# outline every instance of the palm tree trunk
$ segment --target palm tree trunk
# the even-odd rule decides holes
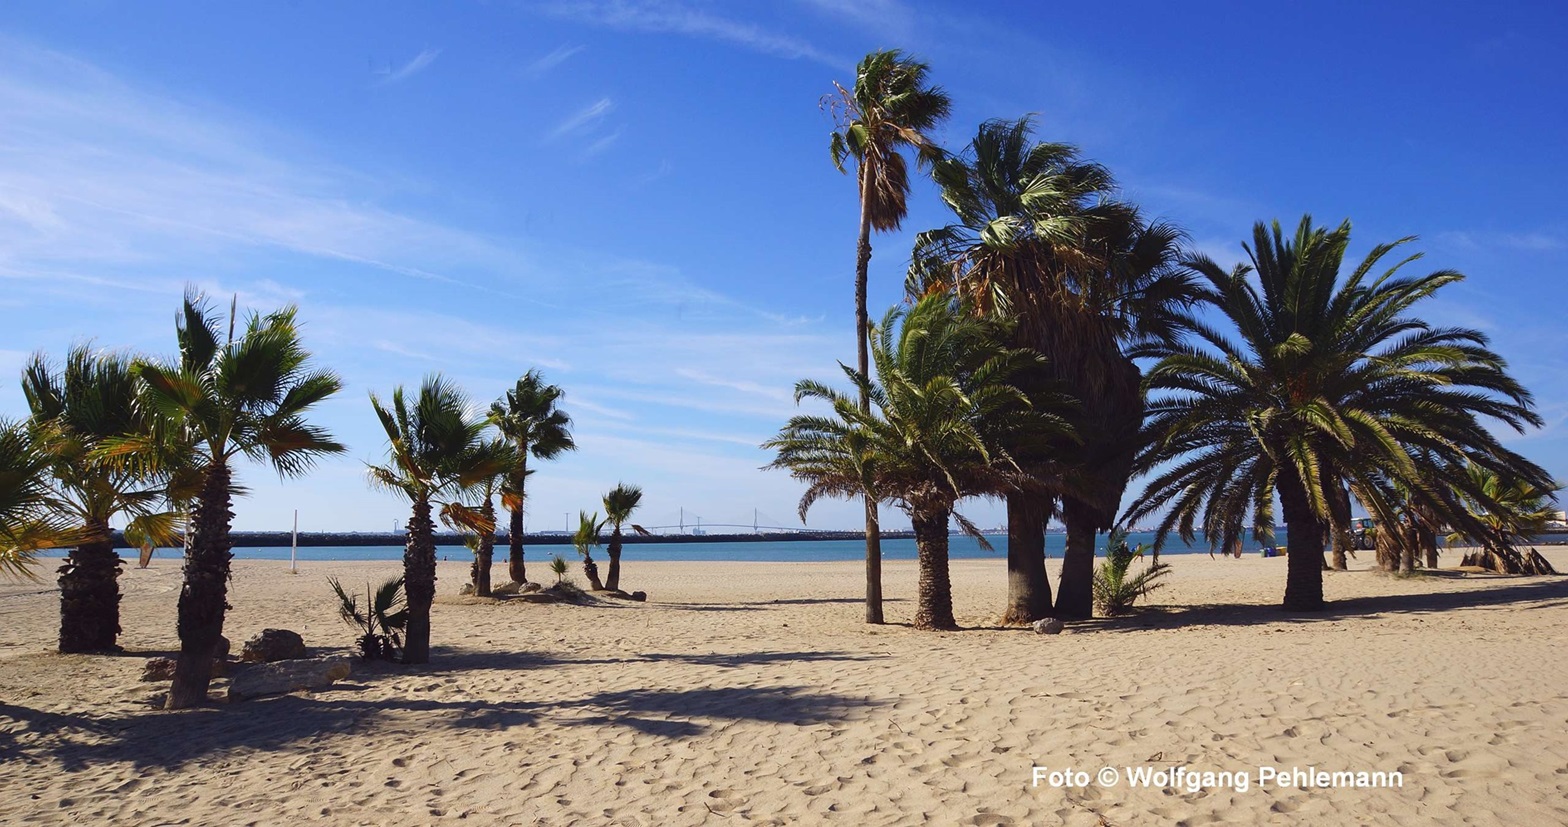
[[[619,590],[620,560],[622,549],[622,533],[620,527],[616,526],[613,530],[607,548],[607,553],[609,560],[608,572],[604,587],[611,591]]]
[[[1283,605],[1285,609],[1293,611],[1316,611],[1324,608],[1323,591],[1323,560],[1325,528],[1320,518],[1312,511],[1305,487],[1288,464],[1280,469],[1277,486],[1283,513],[1287,526],[1287,581]]]
[[[166,707],[170,709],[186,708],[206,702],[216,646],[223,631],[232,546],[230,538],[231,508],[231,473],[225,462],[216,458],[209,467],[194,509],[184,568],[184,581],[178,604],[177,628],[181,646]]]
[[[910,513],[917,546],[919,572],[918,579],[918,603],[913,625],[916,629],[931,630],[951,630],[957,628],[953,615],[949,560],[949,523],[950,507],[932,507]]]
[[[420,664],[429,662],[431,621],[430,614],[436,587],[436,565],[430,502],[424,496],[414,500],[408,527],[404,559],[406,596],[408,608],[408,619],[403,662],[409,664]]]
[[[1413,525],[1406,525],[1402,527],[1398,573],[1408,575],[1414,572],[1415,555],[1417,542],[1416,531]]]
[[[869,265],[871,257],[870,231],[871,225],[866,188],[866,177],[862,165],[858,180],[861,209],[857,243],[855,299],[857,342],[857,366],[861,375],[869,377],[869,320],[867,308],[867,296]],[[878,507],[875,497],[864,497],[865,515],[866,571],[866,623],[879,624],[884,623],[881,569],[880,533]],[[862,412],[870,412],[870,400],[863,388],[858,399]]]
[[[1425,567],[1434,570],[1439,567],[1439,556],[1436,532],[1424,526],[1419,531],[1419,538],[1425,559]]]
[[[1350,502],[1348,489],[1341,484],[1336,483],[1331,486],[1327,492],[1330,497],[1334,515],[1334,524],[1332,528],[1332,569],[1341,571],[1348,570],[1348,552],[1353,544],[1350,525]]]
[[[590,589],[594,591],[599,591],[605,589],[601,581],[599,576],[597,563],[592,559],[591,555],[585,553],[583,559],[583,566],[585,575],[590,585]]]
[[[119,618],[120,595],[117,580],[121,572],[122,561],[114,550],[109,525],[100,519],[86,524],[87,541],[76,547],[58,570],[61,595],[61,621],[58,651],[66,653],[121,651],[115,641],[120,631]]]
[[[884,624],[880,532],[878,508],[874,499],[867,497],[865,501],[866,527],[866,555],[865,559],[866,583],[866,610],[865,619],[868,624]]]
[[[1096,524],[1091,506],[1074,498],[1063,497],[1062,518],[1067,530],[1062,572],[1055,607],[1055,616],[1064,619],[1084,619],[1092,617],[1093,603],[1093,576],[1095,553]]]
[[[1051,513],[1051,498],[1037,493],[1018,491],[1007,496],[1008,542],[1007,602],[1002,617],[1002,624],[1025,624],[1050,616],[1052,612],[1052,594],[1045,567],[1045,529]]]
[[[523,511],[520,507],[510,511],[509,534],[508,538],[509,544],[508,573],[511,580],[519,584],[527,582],[524,558],[523,535]]]
[[[491,572],[493,561],[495,533],[492,529],[481,534],[477,552],[474,579],[475,595],[482,597],[492,596]],[[493,525],[494,517],[494,508],[488,496],[481,507],[481,512]]]

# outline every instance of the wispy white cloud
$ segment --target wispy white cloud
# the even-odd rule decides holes
[[[598,138],[588,145],[582,150],[581,157],[585,160],[598,155],[607,150],[616,143],[624,132],[624,127],[620,127],[611,133]]]
[[[390,66],[378,73],[382,75],[380,85],[389,85],[399,83],[427,69],[437,58],[441,53],[440,49],[426,48],[400,67],[393,70]]]
[[[633,181],[635,186],[645,186],[669,175],[674,169],[673,163],[667,159],[662,159],[659,164],[655,169],[636,177]]]
[[[742,509],[792,501],[799,487],[785,475],[760,473],[768,458],[756,445],[794,409],[786,390],[802,375],[831,379],[844,337],[819,335],[817,325],[796,325],[700,284],[676,267],[528,239],[491,236],[380,205],[392,176],[333,165],[298,137],[219,105],[147,91],[73,58],[0,37],[0,291],[27,307],[0,335],[0,373],[14,374],[15,354],[37,346],[56,352],[88,332],[105,344],[165,353],[173,344],[171,313],[188,279],[217,297],[239,293],[241,306],[263,308],[299,301],[310,348],[346,378],[348,389],[321,409],[321,423],[350,445],[352,454],[283,489],[260,469],[248,475],[254,491],[237,525],[249,528],[279,524],[299,502],[332,502],[333,509],[314,516],[323,527],[366,527],[397,516],[395,501],[338,491],[384,448],[364,398],[439,370],[487,402],[529,368],[542,367],[579,405],[584,423],[571,486],[540,488],[540,509],[577,508],[619,476],[650,485],[650,502]],[[22,404],[14,382],[0,375],[0,414]],[[614,104],[586,107],[579,136]]]
[[[530,63],[523,71],[526,76],[535,79],[540,78],[585,49],[582,45],[564,44],[558,48]]]
[[[719,16],[677,0],[564,0],[537,4],[535,8],[547,15],[580,23],[625,31],[680,35],[726,42],[757,52],[784,58],[811,60],[840,69],[850,63],[824,52],[804,40],[770,31],[754,24]]]
[[[550,131],[546,137],[547,140],[557,140],[567,136],[597,127],[614,108],[614,103],[612,99],[605,97],[582,108],[566,118]]]
[[[872,34],[886,36],[891,42],[906,43],[913,39],[916,26],[916,15],[910,7],[900,0],[798,0],[802,5],[840,21],[846,22]]]

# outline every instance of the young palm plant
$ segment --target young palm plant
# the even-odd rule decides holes
[[[1012,346],[1032,348],[1045,356],[1045,364],[1018,379],[1020,386],[1037,393],[1054,386],[1081,400],[1072,418],[1079,441],[1041,444],[1039,451],[1014,453],[1033,481],[1007,495],[1009,534],[1008,595],[1003,622],[1027,622],[1053,613],[1060,617],[1088,617],[1096,533],[1111,526],[1129,479],[1143,408],[1139,371],[1133,360],[1142,346],[1174,339],[1173,314],[1195,300],[1196,283],[1173,266],[1182,235],[1172,224],[1145,221],[1134,207],[1113,198],[1117,187],[1107,168],[1082,159],[1072,145],[1034,142],[1030,118],[984,122],[964,153],[937,161],[932,175],[958,222],[917,236],[905,290],[912,296],[955,291],[978,313],[1014,319]],[[1044,564],[1044,531],[1059,498],[1068,533],[1062,580],[1054,607]]]
[[[584,572],[592,590],[598,591],[604,588],[599,575],[597,565],[591,556],[592,549],[600,544],[602,531],[605,521],[600,520],[596,511],[591,517],[585,512],[580,512],[579,527],[572,537],[573,543],[583,562]]]
[[[870,375],[868,348],[870,333],[867,293],[872,231],[897,231],[906,215],[910,183],[904,150],[913,150],[919,163],[930,163],[942,154],[928,134],[947,118],[952,104],[946,93],[928,82],[929,66],[893,49],[869,53],[858,65],[853,90],[835,83],[836,93],[825,97],[822,104],[834,114],[836,130],[831,137],[830,148],[835,168],[846,174],[845,161],[854,159],[860,208],[857,242],[855,288],[857,362],[859,374]],[[866,499],[866,622],[882,623],[880,532],[876,500]],[[863,413],[870,412],[870,400],[863,394],[858,401]]]
[[[430,644],[430,611],[435,592],[436,578],[433,507],[439,505],[441,519],[477,531],[494,530],[493,521],[485,527],[483,518],[457,501],[464,492],[505,471],[509,456],[483,437],[490,420],[472,414],[467,396],[437,374],[425,378],[416,397],[409,401],[402,386],[395,389],[387,406],[372,392],[370,400],[389,442],[387,463],[368,467],[371,485],[405,496],[411,504],[404,558],[404,582],[408,605],[408,620],[403,662],[413,664],[428,663]]]
[[[339,613],[344,621],[356,627],[361,633],[357,641],[363,660],[398,660],[402,647],[402,637],[407,628],[408,614],[403,577],[393,577],[374,590],[367,584],[366,605],[361,609],[356,595],[349,595],[336,578],[328,579],[339,601]]]
[[[235,337],[235,310],[231,307],[227,334],[200,294],[187,293],[177,328],[179,359],[170,363],[138,362],[137,371],[145,385],[144,403],[150,407],[149,432],[104,442],[104,453],[150,469],[194,468],[198,476],[177,618],[181,647],[167,704],[169,710],[188,707],[206,701],[215,644],[223,631],[232,548],[230,537],[234,485],[232,465],[239,456],[270,464],[283,477],[301,476],[322,456],[346,450],[323,429],[309,424],[304,417],[313,407],[342,388],[337,374],[313,367],[300,338],[296,309],[292,306],[267,314],[251,314]]]
[[[609,591],[619,590],[620,564],[623,542],[623,526],[628,525],[637,534],[645,536],[651,533],[641,525],[629,524],[630,516],[640,505],[644,493],[639,486],[621,483],[604,495],[603,500],[606,516],[605,521],[612,529],[607,548],[609,563],[605,586]]]
[[[571,418],[557,407],[565,393],[557,386],[547,384],[536,370],[530,370],[516,382],[516,386],[490,408],[490,418],[502,435],[515,449],[512,462],[500,488],[503,506],[509,510],[509,577],[516,583],[527,582],[523,542],[526,481],[534,470],[528,468],[528,459],[550,460],[576,448],[570,430]]]
[[[1374,275],[1384,256],[1411,239],[1379,245],[1342,281],[1338,274],[1351,233],[1348,221],[1334,230],[1315,228],[1306,216],[1289,239],[1278,225],[1255,225],[1253,246],[1245,248],[1253,263],[1228,273],[1204,256],[1186,262],[1206,283],[1204,308],[1235,329],[1236,338],[1192,313],[1183,323],[1197,339],[1191,346],[1170,350],[1149,373],[1147,386],[1163,395],[1150,400],[1149,441],[1137,464],[1143,472],[1166,465],[1123,519],[1127,524],[1161,510],[1157,545],[1173,530],[1190,541],[1199,522],[1211,544],[1229,549],[1249,522],[1256,533],[1272,530],[1276,492],[1288,527],[1285,609],[1308,611],[1322,608],[1325,528],[1332,523],[1332,487],[1345,483],[1382,526],[1396,524],[1400,488],[1438,506],[1441,486],[1462,483],[1454,473],[1468,455],[1494,468],[1505,465],[1533,483],[1549,484],[1545,471],[1505,451],[1481,423],[1489,417],[1519,430],[1540,423],[1529,393],[1506,373],[1505,364],[1478,331],[1431,326],[1408,313],[1417,304],[1463,276],[1450,270],[1409,278],[1399,272],[1413,255]]]
[[[1149,547],[1140,543],[1136,549],[1129,547],[1125,529],[1113,529],[1109,536],[1106,560],[1096,568],[1093,591],[1096,609],[1105,617],[1118,616],[1130,612],[1137,600],[1166,585],[1162,580],[1170,571],[1170,565],[1156,561],[1135,574],[1128,574],[1132,562],[1142,558]]]
[[[61,369],[53,369],[42,355],[36,355],[24,370],[22,388],[30,410],[29,426],[50,460],[54,505],[60,518],[80,527],[83,539],[74,547],[58,571],[61,596],[59,652],[70,653],[118,650],[121,559],[114,549],[110,522],[121,515],[128,519],[124,532],[129,540],[165,545],[173,542],[179,527],[178,515],[169,508],[169,481],[190,483],[191,474],[154,474],[103,455],[98,449],[108,440],[148,430],[148,408],[138,403],[139,387],[130,358],[116,353],[96,353],[85,346],[72,347]]]
[[[955,629],[948,569],[948,521],[956,515],[961,529],[985,542],[973,525],[953,511],[957,501],[969,496],[1006,494],[1020,479],[1022,471],[1005,448],[1014,431],[1062,436],[1069,426],[1057,415],[1031,404],[1030,398],[1009,383],[1021,370],[1038,364],[1038,355],[1000,345],[1003,331],[938,296],[924,298],[906,311],[894,308],[875,331],[871,349],[877,380],[845,366],[850,381],[873,403],[871,412],[862,411],[855,399],[809,379],[796,384],[796,398],[822,400],[832,407],[831,415],[797,415],[764,448],[777,451],[770,467],[786,469],[808,485],[800,504],[801,519],[821,496],[861,497],[898,504],[910,516],[918,547],[919,585],[915,627],[923,629]]]

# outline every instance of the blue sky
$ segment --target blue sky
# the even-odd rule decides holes
[[[1187,228],[1194,247],[1232,263],[1256,219],[1354,219],[1357,256],[1373,243],[1417,233],[1427,269],[1458,268],[1471,278],[1426,306],[1428,319],[1483,328],[1537,397],[1549,427],[1510,444],[1568,479],[1568,328],[1563,325],[1568,208],[1564,200],[1568,15],[1556,5],[1362,4],[991,4],[810,0],[774,4],[653,2],[231,4],[60,2],[0,6],[0,415],[24,410],[14,376],[32,350],[59,355],[77,339],[158,354],[173,350],[173,317],[186,282],[260,310],[299,302],[309,344],[348,384],[318,415],[352,450],[305,479],[282,482],[260,468],[244,472],[254,494],[237,506],[237,528],[283,529],[297,507],[304,529],[388,529],[407,507],[365,486],[362,466],[384,450],[366,396],[441,370],[486,403],[532,366],[565,388],[582,450],[541,468],[531,484],[530,529],[556,529],[621,479],[645,486],[644,524],[674,524],[681,508],[709,523],[793,524],[799,488],[757,448],[794,410],[789,391],[798,377],[836,378],[835,360],[852,358],[853,182],[832,170],[820,101],[869,49],[900,46],[925,58],[956,104],[940,140],[958,149],[982,119],[1036,113],[1040,138],[1072,142],[1116,171],[1128,197]],[[872,307],[897,302],[912,233],[948,221],[929,184],[918,184],[905,232],[874,239]],[[812,527],[856,527],[856,506],[822,502],[811,512]],[[964,510],[984,526],[1000,522],[1000,506],[977,502]]]

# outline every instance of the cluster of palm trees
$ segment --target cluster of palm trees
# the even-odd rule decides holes
[[[371,484],[406,497],[411,505],[403,559],[408,619],[402,659],[409,664],[429,661],[430,613],[436,586],[435,519],[476,536],[473,584],[477,596],[492,595],[490,571],[497,527],[494,504],[497,493],[510,513],[509,574],[514,582],[527,583],[523,541],[523,518],[527,478],[534,473],[528,459],[549,460],[576,448],[570,429],[571,418],[557,406],[564,395],[559,387],[546,383],[538,372],[531,370],[485,412],[478,411],[462,391],[438,374],[426,377],[413,397],[398,386],[386,402],[372,392],[371,404],[388,438],[387,461],[369,468]]]
[[[197,293],[188,292],[176,324],[178,355],[168,362],[74,347],[58,370],[40,355],[25,369],[23,381],[30,414],[24,422],[0,424],[0,558],[14,571],[26,565],[32,552],[49,547],[73,547],[60,569],[62,652],[114,651],[119,631],[120,561],[111,544],[110,520],[123,517],[128,541],[148,545],[169,543],[184,527],[188,544],[178,610],[179,655],[167,706],[180,709],[206,700],[215,650],[223,629],[231,555],[229,535],[234,495],[244,492],[233,480],[232,462],[241,456],[270,464],[284,478],[305,473],[319,457],[345,450],[327,432],[306,422],[306,413],[342,387],[336,374],[311,367],[293,307],[239,319],[232,304],[226,320]]]
[[[897,51],[880,51],[859,63],[855,84],[823,99],[837,119],[830,150],[840,172],[853,160],[861,206],[856,262],[857,366],[845,370],[855,398],[808,380],[797,385],[797,399],[823,400],[832,412],[794,417],[766,447],[776,451],[774,464],[808,483],[801,514],[821,495],[861,498],[867,510],[866,620],[882,623],[878,503],[896,503],[909,514],[919,545],[920,583],[916,627],[953,627],[946,564],[947,527],[955,503],[968,496],[1005,497],[1009,524],[1007,622],[1088,617],[1092,611],[1095,544],[1099,532],[1159,514],[1159,543],[1173,531],[1230,548],[1250,524],[1260,539],[1272,534],[1276,494],[1289,530],[1288,609],[1320,608],[1325,540],[1349,538],[1352,497],[1381,522],[1393,525],[1410,512],[1504,548],[1508,538],[1475,514],[1506,514],[1505,503],[1465,475],[1476,467],[1540,493],[1555,490],[1544,470],[1502,446],[1483,426],[1490,419],[1518,429],[1541,424],[1528,395],[1477,331],[1432,326],[1408,314],[1409,307],[1462,277],[1448,270],[1415,279],[1398,272],[1416,256],[1374,274],[1382,258],[1409,239],[1378,247],[1347,277],[1339,273],[1351,228],[1322,229],[1304,217],[1293,239],[1260,223],[1248,252],[1253,264],[1229,271],[1182,249],[1183,233],[1119,198],[1111,173],[1066,144],[1034,141],[1031,119],[986,121],[962,152],[947,153],[929,135],[952,108],[926,65]],[[910,182],[906,152],[929,171],[955,221],[917,236],[906,276],[907,307],[871,326],[865,305],[871,230],[896,230],[907,213]],[[1044,527],[1057,515],[1068,531],[1062,574],[1054,603],[1044,567]],[[1128,483],[1142,473],[1155,475],[1130,509],[1121,509]]]

